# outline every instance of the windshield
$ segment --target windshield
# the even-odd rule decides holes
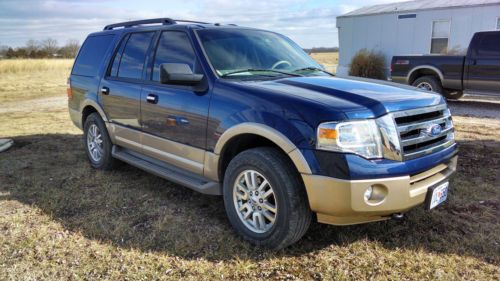
[[[317,72],[321,73],[322,67],[311,58],[296,44],[292,41],[284,36],[270,32],[258,30],[244,29],[206,29],[197,31],[202,45],[213,67],[219,76],[224,77],[261,76],[281,76],[289,74],[296,76],[305,72]]]

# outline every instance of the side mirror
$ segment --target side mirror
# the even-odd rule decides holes
[[[203,80],[204,76],[203,74],[194,74],[188,64],[178,63],[164,63],[160,65],[160,82],[163,84],[168,84],[191,85],[195,85]]]

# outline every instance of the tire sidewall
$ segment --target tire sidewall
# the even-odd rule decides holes
[[[88,159],[92,167],[99,169],[105,169],[109,165],[112,160],[111,152],[112,146],[106,127],[102,118],[95,113],[91,113],[86,119],[84,125],[84,132],[83,136],[84,142],[84,148]],[[87,137],[89,128],[93,123],[98,127],[100,132],[102,136],[103,144],[103,153],[102,158],[98,161],[93,160],[88,149]]]
[[[432,92],[436,92],[437,93],[442,94],[442,88],[438,81],[433,77],[431,76],[426,76],[418,78],[414,81],[413,86],[417,87],[419,83],[425,82],[429,84],[432,88]]]
[[[286,186],[283,186],[284,182],[277,172],[265,161],[252,157],[248,163],[244,163],[240,156],[232,161],[227,169],[224,181],[224,202],[227,215],[232,224],[241,235],[255,244],[259,245],[266,240],[277,240],[283,235],[283,231],[289,228],[288,224],[289,222],[288,216],[290,207],[287,201]],[[234,184],[241,172],[247,170],[255,170],[264,176],[269,182],[274,192],[277,203],[277,213],[275,223],[271,229],[263,233],[255,233],[246,227],[239,217],[233,201],[233,194]]]

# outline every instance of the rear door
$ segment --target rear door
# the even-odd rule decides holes
[[[159,66],[163,63],[187,63],[194,73],[204,74],[198,61],[188,34],[183,31],[171,30],[162,32],[159,38],[152,62],[150,78],[150,82],[144,85],[141,97],[141,118],[143,133],[143,153],[153,157],[199,174],[202,174],[204,154],[206,143],[206,130],[210,97],[209,91],[201,93],[195,91],[193,86],[160,84]]]
[[[133,149],[140,150],[140,132],[141,126],[139,122],[140,116],[140,102],[142,86],[144,79],[144,74],[145,64],[150,46],[156,32],[137,32],[127,34],[122,40],[107,71],[107,75],[102,79],[100,87],[100,98],[108,119],[111,124],[112,136],[117,144]]]
[[[467,62],[468,64],[468,74],[466,82],[466,90],[478,93],[491,93],[500,94],[500,32],[485,32],[477,35],[479,38],[474,37],[475,45],[471,46],[471,51]]]

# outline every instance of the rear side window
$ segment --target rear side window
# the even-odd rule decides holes
[[[100,35],[96,36],[92,36],[87,38],[82,46],[74,65],[72,72],[73,75],[90,76],[97,76],[100,66],[113,39],[114,35]]]
[[[486,33],[483,35],[479,45],[478,52],[478,56],[485,57],[500,57],[500,32],[495,32],[497,33]]]
[[[179,31],[164,31],[161,35],[157,48],[155,56],[153,74],[152,81],[159,81],[159,66],[163,63],[181,63],[188,64],[193,72],[197,73],[196,64],[196,56],[190,41],[186,33]]]
[[[120,56],[119,52],[115,57],[113,64],[113,69],[118,63],[117,77],[126,78],[141,79],[145,61],[146,56],[153,37],[155,32],[145,32],[143,33],[132,33],[129,37],[123,49],[123,52]],[[119,59],[119,63],[115,61]]]

